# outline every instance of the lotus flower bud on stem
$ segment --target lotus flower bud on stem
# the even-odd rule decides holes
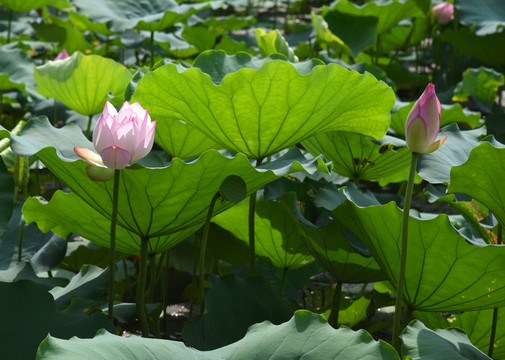
[[[433,16],[436,22],[440,24],[446,24],[453,20],[454,18],[454,7],[452,3],[447,2],[443,2],[433,7]]]
[[[405,133],[407,146],[412,152],[419,153],[430,153],[436,150],[443,144],[447,137],[435,141],[439,133],[440,127],[440,123],[441,105],[435,93],[435,89],[434,85],[430,83],[420,97],[415,103],[407,117],[405,128]]]
[[[96,151],[86,148],[75,147],[74,150],[76,154],[91,165],[87,170],[88,174],[92,179],[100,181],[105,181],[111,178],[114,169],[123,169],[128,165],[139,160],[147,155],[151,151],[154,140],[156,121],[152,122],[147,110],[144,110],[138,102],[130,105],[127,100],[118,112],[108,100],[93,132],[93,144]]]

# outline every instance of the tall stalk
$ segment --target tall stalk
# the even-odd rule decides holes
[[[85,135],[88,139],[90,137],[91,129],[92,119],[92,115],[89,115],[88,122],[85,134]]]
[[[255,268],[255,218],[256,198],[257,192],[255,192],[250,195],[249,213],[248,218],[249,226],[248,230],[249,244],[249,250],[250,260],[249,264],[250,270],[250,274],[254,276]],[[260,166],[262,162],[262,159],[257,159],[256,167]]]
[[[120,169],[115,169],[113,178],[114,178],[113,192],[112,209],[111,219],[110,238],[110,249],[109,272],[109,287],[108,310],[109,317],[112,323],[114,320],[113,310],[115,293],[115,257],[116,235],[116,228],[118,208],[119,179],[120,175]]]
[[[338,281],[336,284],[333,296],[331,312],[329,318],[328,317],[328,322],[333,328],[337,328],[338,326],[339,312],[341,299],[342,289],[342,282]]]
[[[414,152],[412,152],[411,164],[405,197],[401,233],[400,267],[399,270],[396,295],[395,311],[393,325],[393,346],[399,354],[401,351],[401,344],[400,337],[403,294],[405,278],[405,273],[407,256],[408,232],[408,225],[410,208],[412,196],[417,163],[419,154]]]
[[[149,326],[147,312],[145,304],[145,294],[144,294],[146,283],[147,277],[149,237],[143,236],[141,238],[141,244],[140,259],[138,279],[137,284],[136,303],[137,313],[143,337],[147,337],[149,334]]]
[[[286,267],[283,268],[282,278],[280,283],[280,287],[279,294],[281,299],[283,298],[284,294],[285,287],[287,279],[287,276],[289,269]]]
[[[490,341],[488,351],[488,356],[492,358],[494,349],[494,345],[496,336],[496,332],[498,320],[498,308],[494,308],[493,310],[492,321],[492,326],[491,330]],[[503,244],[502,237],[502,227],[501,223],[498,224],[497,233],[497,244]]]
[[[13,10],[10,10],[9,13],[8,21],[7,36],[6,42],[9,43],[10,43],[11,33],[11,27],[13,15]]]
[[[150,67],[153,68],[154,64],[154,54],[155,50],[154,41],[154,31],[151,31],[150,40],[150,56],[151,54],[150,63]]]
[[[205,307],[205,288],[204,284],[205,268],[205,255],[208,238],[210,223],[212,216],[215,203],[219,197],[219,192],[214,195],[211,201],[203,231],[202,240],[200,249],[199,268],[199,278],[200,300],[200,313],[203,314]]]

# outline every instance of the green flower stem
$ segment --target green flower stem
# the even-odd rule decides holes
[[[249,245],[250,265],[249,263],[250,271],[250,275],[254,275],[255,269],[255,216],[256,198],[257,192],[252,193],[250,196],[249,213],[248,218],[249,226],[248,233],[249,241]],[[262,159],[257,159],[256,167],[260,166],[262,162]]]
[[[342,282],[338,281],[336,284],[333,296],[331,312],[329,317],[328,319],[328,323],[334,328],[338,328],[339,311],[340,307],[341,298],[342,292]]]
[[[493,310],[492,325],[491,331],[490,340],[488,351],[488,355],[491,359],[493,355],[493,354],[496,335],[497,324],[498,320],[498,308],[494,308]],[[498,224],[497,233],[497,244],[503,244],[502,237],[502,227],[501,223]]]
[[[196,296],[195,291],[197,287],[197,277],[198,257],[198,253],[196,250],[197,245],[198,247],[199,237],[199,231],[197,231],[194,236],[195,238],[194,244],[193,259],[193,271],[192,276],[191,293],[190,304],[189,319],[191,319],[193,315],[193,311],[195,299]]]
[[[22,258],[23,242],[23,238],[25,225],[25,221],[24,218],[21,218],[20,224],[19,229],[20,227],[18,242],[18,262],[21,262]]]
[[[147,311],[145,305],[145,294],[144,294],[146,283],[147,277],[147,273],[149,238],[144,236],[141,239],[141,244],[140,261],[138,279],[137,284],[136,303],[137,313],[143,337],[147,337],[149,334],[149,327],[148,322]]]
[[[115,256],[116,234],[116,228],[118,208],[118,200],[119,186],[120,170],[115,168],[113,179],[114,178],[113,192],[111,221],[110,238],[110,249],[109,272],[109,286],[108,307],[108,311],[109,317],[112,323],[114,320],[113,309],[114,303],[115,291],[114,287],[115,283]]]
[[[89,115],[87,127],[85,134],[86,137],[89,138],[91,133],[92,116],[93,115]]]
[[[416,168],[419,154],[414,152],[412,153],[411,166],[405,195],[402,225],[402,231],[400,257],[400,264],[397,287],[395,309],[393,325],[393,346],[399,354],[401,351],[401,342],[400,337],[403,293],[405,278],[405,274],[407,254],[408,225],[410,208],[416,171]]]
[[[220,195],[218,191],[214,196],[211,201],[208,212],[202,235],[202,240],[200,249],[199,266],[199,278],[200,300],[200,313],[203,314],[205,307],[205,288],[204,284],[205,268],[205,256],[210,224],[215,204]]]
[[[6,42],[9,43],[10,43],[11,33],[11,27],[13,15],[13,10],[10,10],[9,13],[8,21],[7,36]]]
[[[154,64],[154,54],[155,50],[154,41],[154,31],[151,31],[150,42],[150,50],[151,54],[150,61],[150,65],[151,69],[153,68]]]
[[[280,292],[279,290],[280,298],[282,299],[284,295],[284,292],[287,279],[287,275],[289,270],[286,266],[284,269],[283,267],[283,272],[281,281],[280,286]]]

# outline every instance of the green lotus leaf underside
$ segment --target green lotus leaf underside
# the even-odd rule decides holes
[[[219,190],[222,182],[230,175],[240,176],[246,184],[248,195],[270,182],[292,171],[328,171],[327,167],[320,158],[305,159],[296,149],[261,169],[256,169],[242,153],[232,158],[227,157],[214,150],[209,150],[196,160],[191,162],[185,162],[175,157],[169,166],[156,168],[148,168],[135,164],[122,170],[119,183],[119,191],[118,226],[141,236],[152,238],[182,231],[203,224],[205,220],[211,200]],[[11,145],[15,153],[21,156],[35,155],[60,179],[93,209],[104,217],[109,218],[112,210],[112,200],[113,181],[97,182],[90,179],[86,172],[87,163],[79,159],[73,150],[74,146],[93,148],[92,144],[87,140],[77,126],[68,125],[61,129],[54,129],[46,118],[39,118],[28,122],[20,136],[11,135]],[[216,214],[233,205],[227,201],[218,201],[214,209]]]
[[[404,300],[412,309],[423,311],[462,311],[487,308],[505,305],[505,279],[502,274],[505,263],[505,247],[496,245],[478,246],[472,245],[453,228],[447,215],[443,214],[429,220],[421,220],[413,217],[409,218],[408,246]],[[384,205],[361,208],[350,201],[346,201],[334,211],[338,218],[342,222],[363,241],[383,270],[391,283],[396,287],[400,257],[401,222],[402,212],[393,202]]]
[[[362,330],[356,332],[348,328],[333,329],[321,316],[300,309],[288,322],[278,325],[274,325],[268,322],[264,322],[251,326],[244,338],[230,345],[211,351],[199,351],[195,349],[186,347],[182,342],[134,337],[126,338],[110,334],[102,329],[94,339],[85,339],[73,338],[69,340],[61,340],[50,336],[40,345],[36,359],[41,360],[49,359],[55,360],[72,358],[76,360],[93,358],[97,360],[114,358],[120,360],[149,359],[184,359],[191,360],[206,359],[210,360],[225,359],[231,360],[238,359],[262,360],[267,359],[296,359],[301,358],[309,360],[331,359],[340,360],[363,359],[371,359],[398,360],[399,357],[392,347],[383,341],[376,341],[366,332]]]
[[[67,59],[55,61],[50,61],[43,65],[35,68],[34,75],[37,85],[37,91],[44,96],[57,99],[71,109],[83,115],[92,115],[102,112],[109,93],[112,93],[116,103],[121,103],[126,88],[133,76],[123,65],[112,60],[96,55],[84,55],[77,51]]]
[[[304,139],[318,133],[333,130],[355,132],[381,139],[389,127],[390,111],[394,105],[394,92],[384,83],[377,80],[369,72],[363,75],[335,64],[317,66],[309,73],[302,76],[291,63],[280,60],[267,61],[259,70],[245,68],[226,75],[218,86],[213,83],[210,76],[193,67],[180,73],[175,65],[167,64],[144,76],[139,82],[133,99],[142,103],[149,111],[163,116],[159,121],[181,121],[196,128],[226,149],[243,154],[250,158],[261,159],[294,145]]]
[[[501,224],[505,224],[505,195],[503,189],[503,185],[505,182],[505,148],[497,148],[486,141],[472,150],[467,161],[463,164],[451,168],[451,181],[448,191],[465,193],[490,209],[500,222]]]

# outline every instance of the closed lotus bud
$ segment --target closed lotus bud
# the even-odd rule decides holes
[[[129,164],[139,160],[144,157],[151,151],[154,140],[156,121],[152,122],[147,110],[144,110],[139,103],[129,104],[127,100],[118,112],[108,100],[105,105],[104,110],[97,123],[93,132],[93,142],[96,152],[86,148],[75,147],[74,150],[77,155],[95,167],[113,169],[123,169]],[[95,180],[107,180],[112,176],[111,172],[101,170],[94,168],[88,169],[88,175]]]
[[[446,24],[448,23],[454,19],[454,8],[453,4],[448,2],[444,2],[437,5],[433,7],[433,16],[436,22],[440,24]]]
[[[435,141],[439,133],[440,127],[440,121],[441,105],[435,93],[435,89],[434,85],[430,83],[421,96],[415,103],[407,117],[405,131],[407,147],[413,152],[420,153],[430,153],[438,149],[446,139],[445,137],[437,141]]]

